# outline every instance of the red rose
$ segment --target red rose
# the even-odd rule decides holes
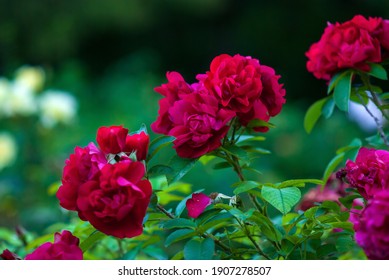
[[[210,66],[210,70],[204,75],[198,75],[197,77],[205,86],[220,102],[222,106],[231,110],[237,113],[246,113],[251,109],[254,103],[260,96],[262,89],[261,73],[259,61],[248,56],[234,55],[233,57],[227,54],[223,54],[214,58]]]
[[[140,161],[145,160],[147,156],[149,143],[150,140],[149,135],[142,131],[142,132],[135,134],[127,135],[126,140],[125,146],[123,151],[126,153],[130,153],[135,152],[137,160]]]
[[[126,143],[126,138],[128,133],[128,129],[124,128],[121,126],[112,126],[108,127],[100,127],[97,132],[96,140],[101,150],[106,154],[117,154],[123,151]]]
[[[369,72],[370,68],[367,62],[381,62],[381,51],[380,42],[373,33],[377,32],[379,25],[379,19],[373,18],[366,19],[361,16],[356,16],[350,21],[343,23],[329,24],[326,28],[319,42],[313,44],[305,55],[308,57],[307,69],[320,79],[330,80],[335,73],[343,69],[350,68],[354,68]]]
[[[169,115],[173,127],[168,134],[176,137],[173,143],[178,155],[187,158],[197,158],[216,149],[221,145],[221,141],[229,130],[228,122],[236,115],[233,112],[225,109],[219,109],[218,102],[214,96],[197,93],[184,96],[182,100],[175,102],[173,106],[169,110]]]
[[[159,101],[159,106],[158,117],[156,121],[150,126],[155,133],[159,133],[167,135],[172,128],[172,124],[169,118],[169,114],[168,112],[175,102],[179,100],[184,96],[194,91],[191,85],[187,84],[182,76],[177,72],[167,72],[166,76],[169,82],[167,83],[155,88],[155,91],[159,93],[165,97]]]
[[[12,252],[7,249],[6,249],[0,254],[0,258],[2,258],[4,260],[20,260],[20,257],[16,255],[16,254]]]
[[[83,260],[83,253],[79,246],[79,240],[77,237],[73,236],[71,232],[65,230],[61,233],[56,232],[54,238],[54,243],[47,242],[43,244],[36,249],[30,254],[27,255],[25,259],[28,260]]]
[[[94,180],[89,181],[79,187],[77,203],[80,218],[84,220],[88,220],[95,228],[106,234],[121,238],[130,238],[141,234],[143,230],[143,221],[150,199],[152,192],[151,183],[147,180],[142,179],[145,173],[145,166],[140,162],[132,162],[128,160],[113,164],[107,164],[102,168],[100,177]]]
[[[285,95],[285,88],[284,90],[283,85],[278,82],[280,76],[276,74],[273,68],[263,65],[260,67],[261,79],[263,88],[260,95],[257,100],[255,100],[251,109],[251,110],[246,113],[239,113],[238,116],[240,121],[242,125],[247,126],[251,120],[258,119],[267,122],[272,117],[278,114],[281,110],[283,105],[286,101],[284,97]],[[268,127],[262,126],[257,126],[252,128],[258,132],[266,132],[268,129]]]
[[[56,195],[60,202],[60,205],[66,209],[71,210],[76,210],[76,203],[78,194],[78,190],[81,185],[89,180],[94,179],[98,175],[99,171],[107,162],[103,153],[91,142],[87,147],[82,148],[80,147],[76,147],[73,154],[65,161],[65,166],[63,170],[62,183]]]
[[[202,193],[193,193],[191,198],[187,200],[186,205],[186,207],[188,211],[188,216],[193,218],[197,218],[205,209],[208,206],[212,203],[212,199],[204,194]]]
[[[348,182],[352,187],[356,188],[365,199],[372,199],[376,193],[382,190],[389,190],[389,152],[385,150],[381,150],[369,149],[362,147],[359,151],[355,161],[347,160],[345,168],[338,172],[339,177],[345,177]]]

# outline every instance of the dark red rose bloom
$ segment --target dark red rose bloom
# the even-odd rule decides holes
[[[104,154],[91,142],[87,147],[82,148],[80,147],[76,147],[73,154],[65,161],[65,166],[63,170],[62,183],[56,195],[60,202],[60,205],[66,209],[71,210],[76,210],[76,203],[78,194],[78,190],[81,185],[89,180],[93,179],[98,175],[100,170],[107,162]]]
[[[343,69],[350,68],[354,68],[369,72],[370,68],[367,62],[381,62],[381,50],[380,41],[384,42],[387,37],[379,32],[382,27],[382,19],[374,18],[367,19],[362,16],[358,15],[351,20],[344,23],[329,24],[326,28],[320,40],[312,45],[306,54],[308,58],[307,67],[308,71],[313,73],[316,78],[330,80],[333,75]],[[373,34],[381,34],[376,36]]]
[[[186,205],[187,210],[188,212],[188,216],[193,218],[197,218],[205,209],[208,206],[212,203],[212,199],[206,195],[202,193],[193,193],[191,198],[187,200]]]
[[[184,96],[193,92],[194,90],[184,79],[178,72],[167,72],[166,76],[169,82],[167,83],[155,88],[155,91],[159,93],[164,96],[159,102],[159,106],[158,117],[156,121],[151,125],[152,130],[156,133],[164,134],[167,135],[172,128],[172,123],[169,118],[169,114],[168,112],[175,102],[179,100]]]
[[[182,100],[175,102],[173,106],[169,109],[169,114],[173,127],[168,134],[177,138],[173,142],[178,155],[187,158],[197,158],[220,147],[221,141],[229,130],[228,122],[236,115],[233,112],[225,109],[219,109],[218,101],[214,96],[197,93],[184,96]]]
[[[126,138],[128,133],[128,129],[124,128],[121,126],[112,126],[108,127],[100,127],[97,132],[96,140],[101,150],[106,154],[117,154],[123,151],[126,143]]]
[[[145,173],[145,166],[140,162],[133,162],[127,160],[113,164],[107,164],[102,168],[100,177],[94,180],[89,181],[80,186],[78,194],[77,204],[80,218],[84,220],[88,220],[96,229],[106,234],[121,238],[130,238],[141,234],[143,230],[143,222],[152,192],[151,184],[148,180],[142,179]]]
[[[123,150],[126,153],[131,153],[135,152],[137,160],[140,161],[145,160],[147,156],[149,143],[150,141],[149,135],[143,131],[135,134],[127,135],[126,140],[125,146]]]
[[[13,253],[7,249],[6,249],[0,254],[0,258],[2,258],[4,260],[20,260],[20,257]]]
[[[283,84],[278,83],[280,76],[276,74],[273,68],[263,65],[260,67],[261,79],[263,88],[261,93],[257,100],[255,100],[252,107],[250,111],[246,113],[239,113],[238,116],[240,121],[242,125],[246,126],[253,120],[258,119],[267,122],[270,118],[279,114],[281,110],[283,105],[286,101],[284,97],[285,95],[285,89],[283,88]],[[268,127],[262,126],[254,126],[253,129],[258,132],[266,132],[268,129]]]
[[[385,150],[367,149],[369,148],[362,147],[359,151],[355,161],[348,160],[346,163],[346,167],[339,172],[338,173],[340,177],[344,177],[351,186],[357,189],[362,196],[366,199],[373,198],[376,193],[382,190],[389,190],[389,152]]]
[[[221,102],[222,107],[227,108],[237,113],[246,113],[252,108],[254,103],[259,97],[262,91],[261,68],[259,61],[248,56],[245,57],[238,54],[233,56],[227,54],[223,54],[214,58],[210,66],[210,70],[204,75],[198,75],[197,78],[204,83],[206,89]]]
[[[360,214],[356,230],[355,239],[358,245],[362,247],[369,259],[378,260],[389,260],[389,191],[385,190],[377,193],[368,203],[364,210]]]
[[[77,237],[73,236],[71,232],[65,230],[61,233],[56,232],[54,238],[54,243],[47,242],[35,249],[32,253],[27,255],[25,259],[28,260],[83,260],[83,253],[79,246],[79,240]]]

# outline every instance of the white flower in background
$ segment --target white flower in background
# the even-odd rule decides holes
[[[356,122],[360,128],[366,132],[371,133],[377,130],[377,124],[373,117],[367,112],[363,105],[352,102],[350,102],[349,107],[349,119],[352,121]],[[374,115],[379,122],[382,126],[385,122],[385,120],[380,111],[374,103],[370,100],[369,101],[366,106],[370,112]]]
[[[46,127],[50,128],[58,123],[62,123],[67,124],[71,123],[76,115],[77,107],[77,102],[75,98],[67,92],[55,90],[46,90],[42,95],[39,100],[40,117],[42,124]]]
[[[4,132],[0,132],[0,171],[5,167],[11,165],[15,161],[17,154],[17,145],[13,137],[8,133]]]
[[[42,68],[39,67],[23,66],[16,71],[16,76],[14,81],[17,85],[18,84],[22,85],[28,88],[32,91],[36,92],[42,89],[45,79],[45,74]]]
[[[4,115],[5,113],[5,109],[8,97],[9,97],[10,92],[10,88],[8,80],[4,78],[0,78],[0,117]]]
[[[4,114],[8,116],[12,116],[17,115],[27,116],[31,115],[35,113],[37,109],[36,97],[34,92],[28,87],[25,84],[12,82],[10,86],[8,95],[4,104]]]

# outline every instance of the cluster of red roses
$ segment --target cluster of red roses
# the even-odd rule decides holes
[[[351,187],[356,188],[366,201],[366,206],[354,216],[352,220],[356,234],[355,237],[357,242],[364,250],[369,259],[389,259],[389,152],[385,150],[368,149],[363,147],[359,151],[355,161],[348,160],[345,167],[337,173],[337,176],[344,179]]]
[[[308,58],[307,67],[308,71],[312,72],[316,78],[321,79],[330,80],[333,75],[343,69],[348,68],[352,68],[359,69],[363,71],[370,71],[369,63],[380,63],[388,55],[389,49],[389,20],[385,20],[376,17],[367,19],[361,15],[357,15],[352,20],[342,23],[328,24],[320,40],[312,45],[306,54]]]
[[[175,137],[174,146],[178,155],[187,158],[197,158],[218,148],[229,130],[232,120],[236,117],[240,126],[248,126],[251,121],[256,120],[263,121],[253,125],[254,131],[265,132],[269,129],[264,123],[280,112],[285,101],[285,89],[278,81],[280,77],[271,67],[260,64],[258,60],[247,56],[223,54],[214,58],[210,66],[210,70],[203,74],[197,75],[198,83],[188,84],[178,72],[167,72],[168,82],[154,89],[163,96],[159,103],[160,107],[158,119],[151,126],[154,132]]]
[[[149,142],[149,136],[144,132],[128,135],[128,129],[118,126],[110,127],[99,127],[97,134],[97,142],[100,149],[92,142],[84,148],[76,147],[74,153],[66,160],[63,172],[62,183],[57,193],[57,197],[62,207],[69,210],[77,211],[80,218],[89,222],[97,229],[103,233],[121,238],[138,236],[143,232],[143,221],[152,193],[151,183],[144,178],[145,172],[145,166],[142,161],[146,158]]]

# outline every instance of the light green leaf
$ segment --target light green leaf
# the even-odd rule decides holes
[[[90,247],[91,247],[97,242],[101,240],[106,237],[108,236],[105,234],[96,230],[95,232],[94,232],[87,238],[82,242],[81,241],[80,247],[83,252],[87,251]]]
[[[345,153],[340,153],[331,160],[327,166],[324,172],[323,179],[323,186],[326,184],[328,179],[338,166],[343,160],[345,155],[343,154]]]
[[[322,180],[314,179],[293,179],[291,180],[283,181],[283,182],[275,184],[276,188],[278,188],[280,189],[292,186],[299,186],[304,187],[306,183],[317,184],[315,185],[320,185],[324,182]]]
[[[232,185],[235,188],[233,192],[236,196],[237,195],[241,193],[246,192],[252,189],[257,188],[260,186],[257,182],[253,181],[242,181],[244,182],[239,182]]]
[[[304,128],[307,133],[310,133],[318,120],[320,117],[322,110],[323,106],[328,99],[328,97],[322,99],[317,101],[310,106],[307,111],[304,118]]]
[[[335,103],[339,109],[343,111],[348,112],[349,104],[351,89],[351,85],[353,74],[354,73],[350,71],[346,71],[340,78],[335,87],[333,96]]]
[[[335,74],[331,79],[328,86],[327,93],[328,94],[330,94],[333,90],[334,88],[337,84],[342,75],[344,75],[344,72],[340,72],[340,73]]]
[[[284,215],[288,213],[292,208],[296,204],[297,204],[301,197],[301,193],[299,189],[295,187],[291,187],[285,188],[280,189],[271,187],[263,186],[261,193],[263,198],[278,210]]]
[[[187,260],[211,260],[213,256],[215,248],[215,246],[214,241],[210,238],[201,239],[199,238],[195,238],[190,240],[186,243],[186,244],[183,251],[184,251],[184,258]]]
[[[369,70],[368,74],[376,78],[383,80],[387,80],[388,78],[387,73],[385,69],[382,65],[373,63],[370,63],[370,68],[371,66],[370,72]]]

